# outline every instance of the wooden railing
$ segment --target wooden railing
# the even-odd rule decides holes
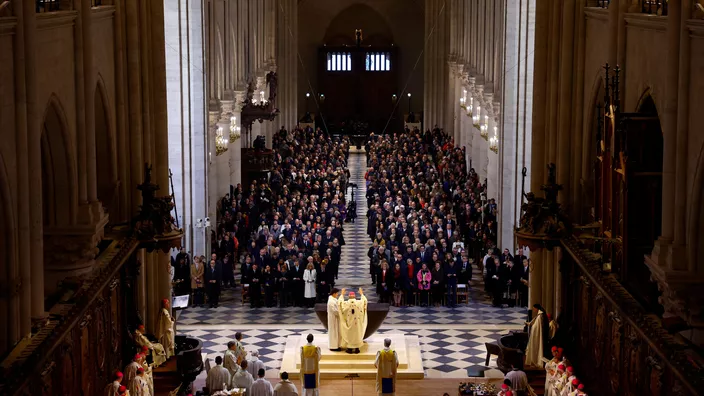
[[[97,395],[102,393],[114,370],[123,367],[126,344],[122,328],[129,315],[125,307],[129,306],[130,295],[133,291],[134,275],[128,270],[127,261],[134,263],[133,253],[138,246],[138,241],[131,239],[114,240],[96,260],[96,267],[92,277],[75,285],[74,294],[65,301],[54,306],[46,323],[31,339],[28,344],[19,346],[3,363],[0,373],[0,395]]]
[[[698,395],[704,387],[704,371],[699,363],[701,359],[682,339],[667,332],[663,327],[659,318],[647,312],[610,273],[603,272],[598,257],[574,239],[562,240],[564,252],[560,267],[563,287],[562,301],[563,323],[569,326],[569,345],[565,345],[582,382],[590,386],[589,393],[607,396],[614,395]]]

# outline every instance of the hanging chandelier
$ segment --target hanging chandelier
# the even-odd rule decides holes
[[[227,146],[229,142],[228,137],[223,134],[223,128],[219,126],[216,131],[216,136],[215,140],[216,146],[216,156],[218,156],[222,154],[228,150]]]
[[[494,126],[494,134],[489,140],[489,147],[491,151],[498,154],[498,144],[499,142],[497,132],[498,129],[497,126]]]
[[[231,116],[230,130],[229,141],[234,143],[236,141],[241,138],[240,128],[237,124],[237,117],[233,116],[232,118]]]

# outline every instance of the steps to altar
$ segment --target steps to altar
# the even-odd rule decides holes
[[[407,335],[399,333],[385,334],[381,335],[377,334],[373,335],[367,339],[359,354],[349,354],[344,351],[334,352],[329,350],[327,333],[311,333],[315,336],[314,344],[321,348],[322,356],[319,366],[321,378],[329,379],[338,378],[344,378],[348,375],[355,374],[362,378],[373,378],[377,375],[374,363],[377,351],[383,349],[383,342],[386,337],[392,340],[391,348],[396,351],[399,359],[398,379],[419,379],[424,378],[424,373],[419,340],[417,336]],[[288,371],[290,378],[298,378],[300,370],[300,347],[306,344],[306,334],[287,337],[283,358],[280,371]]]

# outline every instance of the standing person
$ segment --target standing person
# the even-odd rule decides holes
[[[303,276],[303,280],[305,283],[304,297],[307,301],[306,306],[313,307],[315,303],[316,293],[316,283],[317,273],[312,262],[309,262],[304,272]]]
[[[212,394],[218,391],[225,390],[230,386],[230,382],[231,378],[229,371],[222,366],[223,361],[221,356],[217,356],[215,359],[216,366],[211,368],[207,373],[206,382],[206,386],[210,394]]]
[[[432,270],[431,271],[431,290],[433,297],[433,304],[438,306],[438,304],[442,305],[442,298],[445,291],[445,278],[443,270],[440,261],[436,261]]]
[[[393,302],[396,307],[400,307],[404,291],[407,289],[405,273],[401,268],[401,263],[396,263],[394,267],[393,276],[393,292],[394,300]]]
[[[248,370],[249,364],[247,360],[243,360],[241,364],[237,366],[236,372],[232,378],[232,386],[245,389],[245,394],[248,395],[250,394],[251,387],[254,382],[254,378]]]
[[[496,307],[501,306],[500,299],[501,294],[501,290],[499,286],[498,262],[498,258],[491,257],[491,258],[487,260],[486,267],[486,277],[487,291],[492,297],[492,305]]]
[[[340,323],[338,299],[339,295],[339,291],[337,288],[333,288],[327,302],[327,311],[328,333],[329,347],[331,351],[340,351]]]
[[[291,292],[293,296],[295,306],[303,306],[304,288],[303,274],[304,272],[303,268],[301,267],[299,259],[294,259],[293,267],[289,268],[289,272],[291,272]]]
[[[246,359],[247,352],[246,351],[242,342],[243,336],[244,335],[240,332],[236,332],[235,337],[236,342],[235,349],[235,356],[237,360],[238,365],[239,364],[244,360]]]
[[[233,341],[229,341],[227,345],[227,349],[224,354],[224,362],[223,366],[227,369],[231,376],[234,376],[238,368],[237,347],[237,342]]]
[[[254,350],[249,353],[250,357],[247,361],[248,361],[247,365],[248,365],[247,371],[254,377],[258,373],[259,369],[265,368],[264,362],[259,359],[259,352],[256,350]]]
[[[301,347],[300,353],[301,355],[301,361],[300,365],[301,369],[300,375],[302,386],[302,391],[301,396],[318,396],[319,392],[319,362],[322,356],[320,348],[313,344],[314,337],[311,333],[306,336],[307,344]]]
[[[276,288],[276,275],[272,272],[271,265],[267,264],[262,275],[262,283],[264,287],[265,301],[266,307],[270,308],[274,306],[274,295]]]
[[[196,256],[193,261],[190,272],[191,276],[191,288],[193,293],[193,297],[192,302],[195,306],[199,306],[204,303],[204,299],[203,290],[205,282],[204,277],[205,270],[203,261],[200,257]]]
[[[175,355],[175,337],[174,326],[175,320],[171,315],[169,311],[170,307],[170,303],[168,299],[162,299],[162,308],[160,312],[157,335],[159,341],[162,345],[166,354],[166,359],[167,359]]]
[[[347,353],[360,353],[359,349],[363,344],[363,340],[367,325],[368,318],[367,315],[367,300],[363,293],[363,289],[359,289],[361,300],[356,300],[354,292],[350,292],[348,301],[344,301],[344,295],[345,289],[343,289],[338,300],[340,312],[340,322],[341,336],[343,347],[347,348]]]
[[[525,367],[530,368],[542,368],[542,361],[543,357],[549,357],[550,350],[548,336],[549,338],[549,323],[545,311],[539,303],[533,305],[534,316],[531,322],[526,322],[529,328],[529,338],[525,355]]]
[[[469,285],[472,278],[472,270],[471,263],[466,253],[463,253],[461,259],[459,267],[457,271],[457,283],[460,284]]]
[[[422,262],[421,267],[416,276],[417,280],[418,288],[420,291],[420,299],[419,304],[423,307],[430,305],[429,296],[429,292],[431,285],[432,276],[425,262]]]
[[[451,253],[448,253],[448,257],[445,266],[444,271],[446,279],[447,301],[447,305],[450,307],[456,307],[457,291],[457,284],[458,280],[457,273],[459,268],[454,258]]]
[[[317,272],[316,280],[317,286],[317,293],[318,299],[322,301],[323,298],[331,293],[329,293],[331,287],[334,282],[332,272],[328,269],[329,265],[329,259],[323,259],[320,267]]]
[[[219,301],[221,277],[221,270],[216,265],[216,261],[211,258],[210,265],[205,274],[207,284],[208,300],[211,308],[217,308]]]
[[[531,272],[530,265],[531,262],[530,259],[524,259],[522,263],[523,263],[522,268],[520,279],[520,284],[518,289],[519,297],[519,303],[521,307],[528,307],[528,292],[530,272]]]
[[[281,380],[274,388],[274,396],[298,396],[298,391],[294,383],[290,382],[288,373],[284,371],[280,376]]]
[[[273,387],[269,381],[264,378],[265,374],[265,369],[260,369],[258,373],[258,379],[254,381],[251,387],[251,396],[273,396]]]
[[[379,395],[394,395],[396,388],[397,369],[399,365],[398,354],[390,348],[391,344],[391,339],[387,338],[384,341],[384,348],[377,352],[374,366],[377,368],[376,381],[376,393]]]
[[[288,373],[284,371],[281,375],[281,380],[274,388],[274,396],[298,396],[298,389],[296,389],[296,384],[288,380]]]
[[[249,289],[250,299],[250,304],[251,308],[259,308],[261,304],[261,293],[262,275],[258,264],[256,262],[251,266],[250,273],[250,285]]]
[[[124,385],[130,390],[133,386],[133,382],[137,374],[138,369],[142,367],[141,365],[141,361],[143,358],[143,354],[137,353],[133,358],[132,362],[131,362],[125,367],[124,374]]]
[[[137,375],[133,382],[135,384],[134,391],[130,390],[130,395],[139,396],[152,396],[150,390],[149,385],[145,377],[145,372],[144,368],[140,367],[137,372]]]
[[[553,383],[556,380],[558,372],[558,366],[563,363],[563,349],[553,346],[551,350],[553,357],[550,361],[545,364],[546,377],[544,391],[545,389],[545,396],[554,396]]]
[[[122,372],[116,371],[113,376],[113,381],[106,386],[105,391],[105,396],[119,396],[119,389],[124,376]]]
[[[507,373],[504,378],[511,381],[511,389],[516,393],[523,395],[527,392],[529,384],[528,379],[526,373],[520,370],[516,367],[512,365],[512,370]]]
[[[387,261],[382,259],[380,268],[376,278],[377,278],[377,293],[379,296],[379,303],[388,303],[391,292],[393,285],[393,276],[389,270],[389,267]]]

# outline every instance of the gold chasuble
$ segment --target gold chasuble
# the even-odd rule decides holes
[[[385,348],[377,352],[377,355],[375,365],[377,369],[376,382],[376,393],[379,395],[395,395],[397,369],[399,364],[397,355],[395,351],[389,348]]]
[[[301,366],[300,376],[302,384],[302,395],[317,395],[319,386],[319,362],[322,356],[320,348],[310,343],[308,343],[301,347],[301,361],[300,368]]]
[[[362,294],[360,301],[353,298],[345,301],[342,293],[338,299],[340,319],[341,347],[346,348],[360,348],[364,345],[363,340],[367,325],[367,298]]]

